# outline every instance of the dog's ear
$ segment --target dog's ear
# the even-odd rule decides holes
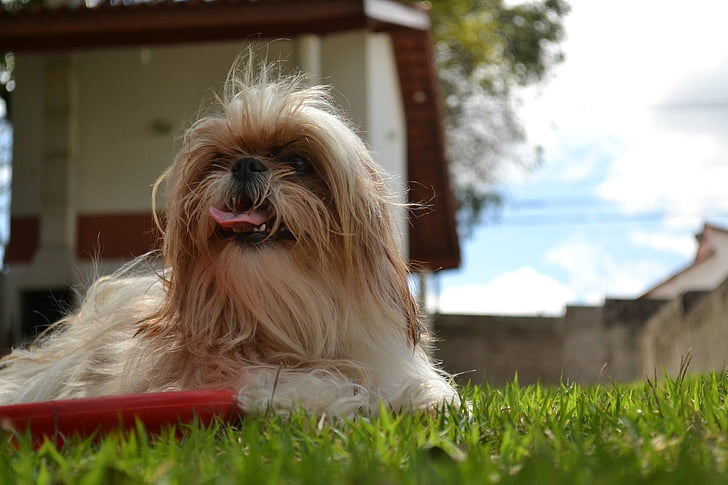
[[[397,204],[393,199],[382,172],[373,160],[367,147],[357,138],[349,144],[348,165],[350,177],[338,182],[334,194],[337,200],[335,204],[342,231],[347,264],[366,280],[362,284],[380,293],[373,295],[375,299],[388,307],[386,311],[403,315],[405,327],[402,329],[413,346],[419,343],[425,332],[420,308],[412,294],[408,281],[409,271],[401,246],[401,239],[393,218],[394,209]]]
[[[402,296],[403,307],[406,319],[406,328],[407,336],[412,345],[416,346],[421,340],[426,333],[426,329],[423,320],[423,316],[419,305],[410,290],[406,275],[405,276],[404,287],[400,289]]]

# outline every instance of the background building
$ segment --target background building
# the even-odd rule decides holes
[[[11,110],[14,138],[10,241],[5,252],[5,271],[1,287],[0,337],[5,347],[35,333],[38,326],[58,317],[60,305],[73,305],[75,288],[82,289],[95,274],[105,273],[158,245],[152,221],[151,184],[174,158],[178,138],[211,98],[210,89],[221,86],[233,61],[252,39],[258,40],[257,52],[271,60],[282,60],[286,70],[306,72],[312,81],[331,84],[337,101],[357,126],[385,170],[392,176],[391,186],[403,202],[427,201],[431,208],[411,220],[403,208],[398,218],[403,238],[403,249],[419,269],[432,270],[457,267],[460,259],[452,195],[445,157],[442,117],[432,50],[428,13],[389,0],[336,0],[255,2],[251,0],[180,2],[171,0],[151,3],[98,3],[93,6],[45,6],[28,10],[0,11],[0,51],[16,52],[16,85]]]

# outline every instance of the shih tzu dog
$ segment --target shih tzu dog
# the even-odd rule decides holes
[[[242,411],[287,413],[299,406],[312,413],[349,416],[359,412],[376,413],[381,402],[395,410],[433,409],[459,400],[448,376],[429,360],[421,318],[408,285],[406,264],[399,250],[390,208],[393,204],[377,165],[363,142],[337,114],[324,88],[305,86],[304,78],[279,76],[269,67],[253,69],[249,60],[233,67],[214,113],[197,120],[185,134],[181,151],[155,186],[155,194],[163,182],[167,199],[163,220],[158,222],[163,233],[162,270],[154,271],[141,259],[92,285],[79,308],[30,348],[13,350],[0,369],[0,400],[2,404],[78,397],[173,390],[236,389]]]

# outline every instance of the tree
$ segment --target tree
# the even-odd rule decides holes
[[[0,118],[9,117],[10,105],[10,93],[14,90],[15,82],[13,74],[14,70],[14,56],[12,52],[0,53],[0,106]]]
[[[14,72],[14,63],[15,59],[12,52],[0,52],[0,99],[4,101],[5,109],[5,116],[9,118],[11,107],[11,93],[15,87]],[[22,8],[30,7],[41,4],[43,0],[0,0],[0,9],[10,11]]]
[[[448,138],[448,153],[458,204],[458,217],[461,231],[467,234],[493,209],[501,204],[502,196],[491,188],[505,165],[514,164],[529,168],[540,162],[540,148],[530,158],[517,153],[526,138],[517,112],[518,88],[541,82],[564,57],[559,45],[564,36],[563,19],[570,9],[564,0],[541,0],[515,5],[506,4],[503,0],[431,0],[429,4],[433,23],[436,56],[445,109]]]

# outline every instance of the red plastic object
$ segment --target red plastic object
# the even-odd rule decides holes
[[[63,439],[74,435],[89,436],[97,432],[103,433],[117,430],[134,428],[138,419],[149,433],[157,433],[166,425],[190,422],[196,417],[199,422],[206,425],[216,418],[228,420],[241,415],[234,391],[177,391],[167,392],[110,396],[39,402],[0,406],[0,424],[7,429],[9,427],[21,433],[29,430],[36,444],[42,443],[44,435],[60,443]]]

